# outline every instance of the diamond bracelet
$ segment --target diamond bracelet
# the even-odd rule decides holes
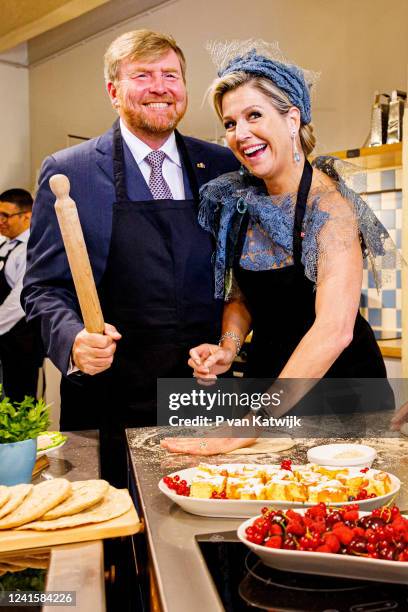
[[[232,340],[235,343],[236,347],[236,356],[238,355],[242,347],[240,337],[235,333],[230,331],[226,331],[228,332],[223,333],[219,341],[219,346],[221,346],[223,340],[228,338]]]

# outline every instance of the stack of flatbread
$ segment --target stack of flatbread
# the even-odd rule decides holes
[[[19,572],[29,568],[32,569],[47,569],[49,565],[50,552],[46,550],[40,551],[29,551],[9,553],[0,555],[0,577],[5,574]]]
[[[116,489],[103,480],[90,480],[71,482],[62,478],[45,481],[37,485],[21,484],[9,487],[0,486],[0,530],[12,529],[48,531],[57,529],[73,527],[110,520],[127,512],[132,506],[132,501],[127,489]]]

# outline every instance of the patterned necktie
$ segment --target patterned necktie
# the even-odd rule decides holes
[[[166,156],[164,152],[160,150],[154,150],[145,157],[146,162],[151,166],[151,172],[149,180],[149,187],[154,199],[174,199],[169,186],[163,176],[162,169],[163,162]]]

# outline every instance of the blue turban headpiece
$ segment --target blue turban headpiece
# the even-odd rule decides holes
[[[218,77],[223,77],[228,74],[240,71],[270,79],[276,86],[286,93],[291,103],[300,110],[302,123],[307,124],[311,122],[311,108],[309,88],[305,80],[303,71],[295,65],[291,64],[286,64],[257,54],[256,49],[253,49],[245,54],[234,58],[227,66],[218,72]]]

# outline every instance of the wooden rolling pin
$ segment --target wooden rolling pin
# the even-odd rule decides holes
[[[70,185],[69,180],[65,175],[59,174],[51,177],[49,183],[52,191],[56,197],[55,209],[76,291],[85,327],[88,332],[102,334],[104,330],[104,321],[85,242],[75,202],[69,197]]]

